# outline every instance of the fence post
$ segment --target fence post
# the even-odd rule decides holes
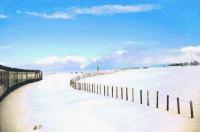
[[[97,95],[99,93],[98,84],[97,85]]]
[[[132,102],[134,102],[134,88],[132,88]]]
[[[109,96],[109,86],[107,86],[107,96]]]
[[[89,91],[89,82],[87,86],[87,91]]]
[[[76,81],[75,83],[75,90],[76,88]]]
[[[101,83],[100,85],[100,96],[101,94]]]
[[[128,102],[128,88],[126,88],[126,99]]]
[[[159,98],[159,92],[157,90],[156,97],[156,108],[160,107],[158,106]]]
[[[177,109],[179,115],[180,113],[180,105],[179,98],[177,98]]]
[[[80,88],[83,89],[83,88],[84,87]],[[82,84],[82,86],[83,86],[83,85]]]
[[[80,84],[80,90],[82,90],[82,86],[83,86],[81,82]]]
[[[169,95],[167,95],[167,111],[169,111]]]
[[[112,87],[112,99],[113,97],[113,85]]]
[[[121,98],[123,101],[123,87],[121,87]]]
[[[190,102],[190,106],[191,118],[194,118],[193,109],[193,104],[191,100]]]
[[[104,97],[105,95],[105,84],[104,86]]]
[[[149,91],[147,91],[147,106],[149,106]]]
[[[140,104],[142,104],[142,90],[140,90]]]
[[[89,84],[89,92],[91,92],[91,84]]]
[[[94,83],[94,94],[96,92],[95,88],[96,88]]]
[[[116,98],[118,98],[118,87],[116,87]]]
[[[93,83],[92,86],[92,94],[94,90],[93,89]]]

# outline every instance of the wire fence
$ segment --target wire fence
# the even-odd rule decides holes
[[[177,97],[155,90],[145,90],[127,87],[120,86],[116,86],[99,84],[82,82],[77,82],[81,79],[94,76],[109,74],[113,74],[113,70],[112,72],[96,73],[91,73],[83,74],[70,80],[70,84],[74,89],[81,90],[95,94],[114,98],[128,101],[148,106],[149,107],[153,107],[157,109],[160,109],[171,112],[176,113],[185,117],[194,118],[200,118],[200,104],[195,103],[191,100],[188,101],[181,98]]]

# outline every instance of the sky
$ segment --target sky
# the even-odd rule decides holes
[[[40,69],[47,71],[61,71],[72,70],[95,69],[98,64],[101,69],[121,68],[124,67],[162,64],[196,60],[200,61],[200,1],[196,0],[132,0],[73,0],[0,0],[0,63],[5,65],[23,68]]]

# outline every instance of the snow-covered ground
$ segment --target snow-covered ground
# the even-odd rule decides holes
[[[34,126],[40,126],[40,129],[34,131],[49,132],[120,132],[193,132],[197,132],[200,130],[199,121],[197,118],[192,119],[185,117],[178,116],[174,113],[164,111],[160,109],[156,109],[135,103],[129,102],[122,100],[117,100],[113,98],[100,96],[82,91],[73,90],[69,85],[69,80],[73,76],[69,74],[53,74],[45,77],[42,81],[26,85],[7,96],[0,105],[0,122],[1,132],[29,132],[33,131]],[[95,82],[98,80],[103,83],[116,83],[117,75],[129,75],[126,73],[133,73],[136,71],[125,71],[109,75],[95,77]],[[129,76],[124,76],[124,79],[118,79],[118,84],[122,85],[139,86],[139,83],[134,84],[134,78],[130,78],[135,75],[130,74]],[[104,81],[102,79],[109,76],[113,76],[114,77]],[[141,74],[136,76],[142,78],[146,78]],[[165,73],[161,72],[151,76],[157,77],[155,75]],[[146,85],[150,86],[151,82],[147,82]],[[132,84],[128,82],[132,79]],[[86,81],[94,81],[94,79]]]
[[[91,83],[100,85],[110,86],[108,87],[114,86],[114,95],[116,90],[116,86],[118,86],[119,97],[121,94],[119,88],[124,87],[122,88],[129,88],[129,96],[131,97],[132,88],[134,88],[135,96],[135,103],[139,104],[140,100],[140,95],[139,91],[143,89],[143,102],[147,101],[146,100],[146,92],[149,91],[150,105],[155,108],[156,102],[156,91],[159,91],[159,108],[165,110],[166,108],[166,95],[169,95],[169,101],[170,111],[177,113],[177,97],[181,98],[180,99],[180,106],[181,114],[188,118],[190,115],[190,106],[189,101],[192,100],[194,108],[194,115],[196,118],[200,118],[200,66],[196,67],[192,66],[186,67],[167,67],[155,68],[143,69],[127,70],[104,76],[97,76],[92,78],[88,78],[78,81],[84,83]],[[125,89],[123,93],[125,97]],[[109,88],[111,94],[111,87],[110,89]]]

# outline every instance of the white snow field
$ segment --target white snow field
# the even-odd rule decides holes
[[[74,89],[69,86],[69,80],[74,75],[64,74],[54,74],[46,76],[42,81],[31,84],[29,84],[18,89],[6,97],[0,104],[0,132],[30,132],[34,131],[47,132],[200,132],[199,118],[191,118],[182,116],[172,112],[168,112],[161,109],[157,109],[129,101],[121,100],[90,93],[83,91],[79,91]],[[176,74],[172,72],[180,73],[186,70],[188,75],[182,76],[182,78],[192,78],[191,76],[195,75],[194,80],[200,75],[199,72],[199,68],[191,68],[188,73],[188,68],[185,67],[185,70],[173,68],[167,69],[157,69],[135,70],[125,71],[109,75],[100,76],[83,80],[91,82],[121,85],[125,85],[133,87],[138,87],[139,89],[152,87],[157,88],[165,87],[164,83],[167,83],[167,86],[173,86],[172,89],[177,89],[185,86],[194,81],[193,80],[187,80],[187,82],[174,76],[167,77],[166,73],[169,75]],[[193,93],[192,99],[198,100],[199,98],[193,96],[199,96],[197,92],[198,90],[199,83],[195,86],[190,86],[188,92],[181,92],[186,94],[185,97]],[[180,86],[178,84],[174,84],[176,79],[181,82],[183,81],[184,85]],[[174,81],[170,83],[164,79],[169,79]],[[36,130],[34,130],[34,126],[41,126]],[[183,90],[175,90],[172,93]],[[145,78],[145,83],[141,80]],[[150,78],[154,79],[151,81],[148,79]],[[164,77],[159,78],[161,75]],[[196,90],[196,93],[192,90]],[[169,87],[167,87],[170,91]]]
[[[200,66],[188,66],[186,67],[162,67],[158,68],[140,69],[127,70],[104,76],[98,76],[90,78],[86,78],[78,81],[82,83],[87,83],[104,86],[109,86],[109,92],[111,95],[111,86],[115,87],[114,88],[114,96],[116,91],[116,87],[118,87],[118,93],[120,99],[121,91],[122,86],[124,90],[123,95],[125,99],[125,88],[128,88],[129,96],[129,100],[131,101],[132,92],[132,88],[134,88],[135,103],[140,104],[140,90],[143,90],[143,104],[146,104],[146,95],[149,90],[149,96],[150,106],[156,108],[156,92],[159,91],[159,108],[166,111],[166,96],[169,95],[169,106],[170,112],[177,113],[177,97],[179,97],[180,103],[180,111],[182,116],[186,117],[190,117],[190,105],[189,101],[192,100],[194,109],[194,115],[196,118],[200,118]]]

